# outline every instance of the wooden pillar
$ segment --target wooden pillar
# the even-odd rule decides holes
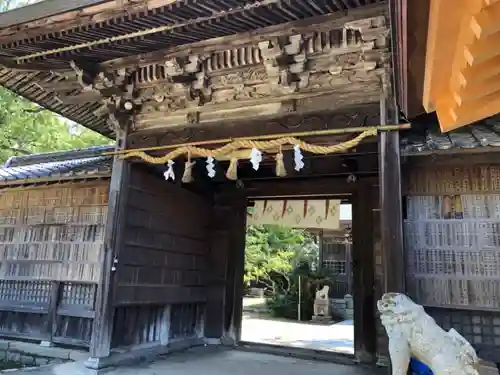
[[[241,331],[244,263],[244,258],[246,227],[246,201],[244,190],[238,189],[233,185],[226,185],[215,193],[214,204],[214,214],[209,265],[212,275],[208,289],[208,297],[205,326],[205,334],[208,339],[222,340],[222,343],[232,345],[240,340]]]
[[[372,187],[368,184],[360,180],[356,191],[353,197],[352,236],[353,243],[352,249],[353,280],[352,285],[354,304],[354,337],[355,355],[358,362],[367,363],[371,363],[375,360],[376,348],[376,321],[374,307],[374,285],[375,281],[374,270],[374,223],[373,218],[374,196]]]
[[[120,244],[122,240],[125,221],[124,209],[126,204],[131,165],[129,161],[116,157],[113,162],[112,174],[110,183],[108,209],[103,251],[101,257],[102,271],[95,304],[95,315],[90,350],[90,357],[85,364],[88,368],[99,369],[106,366],[106,359],[110,354],[114,315],[113,299],[116,273],[114,272],[118,261]],[[121,150],[126,148],[126,131],[117,131],[116,149]]]
[[[318,265],[318,269],[320,269],[320,270],[324,268],[324,230],[322,229],[320,229],[317,237],[318,239],[319,254]]]
[[[53,345],[53,337],[55,333],[56,329],[57,311],[59,306],[61,294],[62,287],[62,283],[59,281],[53,281],[51,284],[51,288],[49,308],[47,319],[47,340],[43,340],[40,345],[45,347],[49,347]]]
[[[353,277],[352,272],[352,244],[346,241],[345,248],[345,271],[347,278],[347,294],[352,294],[352,281]]]
[[[205,313],[204,333],[209,343],[219,344],[223,335],[224,317],[224,302],[225,296],[224,292],[225,284],[225,276],[228,260],[227,253],[230,241],[229,240],[230,234],[226,227],[225,217],[227,216],[224,201],[218,192],[214,192],[213,203],[213,218],[210,229],[210,251],[207,260],[209,275],[207,282],[207,301]]]
[[[405,264],[403,243],[402,216],[401,169],[399,132],[395,131],[383,132],[379,135],[379,182],[381,237],[381,250],[383,269],[383,293],[391,292],[405,293]],[[380,106],[381,125],[398,122],[398,114],[394,100],[390,96],[391,91],[384,87],[384,92],[381,97]],[[389,352],[387,347],[379,347],[378,365],[388,364],[388,374],[392,373],[392,366],[385,354]]]
[[[225,330],[225,336],[237,343],[241,340],[241,336],[243,312],[244,276],[244,269],[246,236],[247,202],[243,189],[236,189],[232,195],[232,207],[231,230],[232,234],[230,251],[228,255],[229,259],[226,277],[226,295],[225,299],[226,303]]]
[[[382,251],[384,270],[384,292],[405,292],[405,267],[403,241],[402,219],[401,168],[399,135],[399,131],[380,132],[379,141],[379,181]],[[381,110],[381,125],[387,124],[389,118],[389,122],[395,123],[397,120],[396,110],[388,105],[392,102],[383,95],[381,99],[380,112]]]

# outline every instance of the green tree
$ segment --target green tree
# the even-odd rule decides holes
[[[0,162],[4,162],[7,158],[11,156],[88,147],[88,146],[109,144],[112,140],[76,124],[72,124],[67,120],[26,100],[3,88],[0,88]]]
[[[300,318],[304,320],[310,320],[312,316],[315,291],[325,285],[332,285],[336,280],[336,274],[326,269],[320,269],[316,268],[319,255],[319,246],[315,243],[313,235],[305,230],[269,225],[249,226],[247,230],[245,260],[245,283],[257,282],[265,285],[270,293],[266,301],[267,308],[273,316],[291,319],[297,319],[299,306],[301,311]]]
[[[97,145],[109,144],[111,140],[80,125],[71,122],[22,98],[6,89],[0,87],[0,163],[4,162],[9,156],[82,148]],[[0,0],[0,12],[33,3],[38,1]]]
[[[245,282],[248,283],[254,281],[262,283],[274,290],[278,281],[284,280],[285,284],[289,284],[289,274],[301,263],[306,263],[314,267],[317,260],[318,252],[318,248],[309,232],[302,230],[270,225],[261,225],[259,226],[249,226],[247,230],[245,258]]]

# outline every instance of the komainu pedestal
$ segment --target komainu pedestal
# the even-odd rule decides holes
[[[389,340],[389,352],[392,364],[392,375],[406,375],[411,357],[415,358],[429,366],[435,375],[478,375],[477,367],[479,360],[474,349],[454,328],[447,332],[437,325],[433,318],[426,314],[422,306],[415,303],[406,295],[397,293],[386,293],[377,303],[377,307],[381,314],[381,321],[387,332]]]

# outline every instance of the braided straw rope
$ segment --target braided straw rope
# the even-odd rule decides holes
[[[285,137],[267,141],[241,140],[236,140],[217,149],[209,149],[192,146],[183,146],[163,156],[156,157],[149,155],[142,151],[130,151],[120,157],[124,159],[135,157],[139,158],[150,164],[165,164],[170,160],[172,160],[182,155],[188,154],[192,157],[211,157],[215,158],[224,156],[242,148],[252,149],[253,148],[263,151],[283,146],[287,144],[300,146],[301,150],[317,154],[328,154],[346,151],[358,145],[364,138],[377,135],[377,129],[371,129],[363,132],[351,140],[339,144],[327,146],[322,146],[310,144],[294,137]]]

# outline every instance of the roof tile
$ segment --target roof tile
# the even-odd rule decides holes
[[[472,149],[486,147],[499,147],[498,151],[500,151],[500,117],[493,117],[488,119],[457,130],[446,133],[441,133],[438,126],[437,122],[433,121],[420,127],[402,133],[400,146],[402,154],[406,155],[424,153],[440,150]]]
[[[0,168],[0,184],[17,181],[32,180],[48,178],[69,177],[88,177],[100,175],[109,175],[112,167],[112,157],[103,155],[106,152],[112,151],[114,147],[108,146],[101,146],[84,149],[23,156],[10,158],[4,166]]]

